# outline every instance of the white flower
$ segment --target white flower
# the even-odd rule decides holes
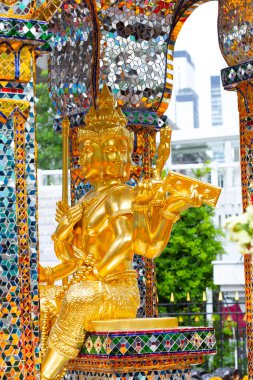
[[[253,215],[250,221],[249,219],[249,228],[251,231],[253,236]]]
[[[224,224],[224,228],[231,230],[233,229],[236,224],[240,223],[240,218],[236,216],[232,216],[234,217],[227,218]]]
[[[229,238],[233,241],[237,241],[239,245],[239,249],[242,254],[246,254],[248,253],[253,254],[253,204],[252,206],[248,206],[247,211],[239,217],[234,216],[227,219],[225,224],[225,228],[229,231]]]
[[[246,212],[249,216],[249,219],[253,218],[253,205],[249,205],[246,210]]]
[[[242,245],[243,244],[250,244],[252,242],[252,238],[248,233],[248,232],[243,230],[241,231],[240,231],[236,233],[238,242]]]
[[[246,212],[244,213],[239,217],[240,223],[245,224],[247,224],[248,223],[250,218],[249,219],[249,214]]]

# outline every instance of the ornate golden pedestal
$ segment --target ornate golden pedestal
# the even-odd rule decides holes
[[[216,342],[213,328],[195,327],[178,327],[176,318],[166,318],[162,319],[142,319],[107,321],[93,322],[94,332],[89,332],[79,356],[70,362],[68,368],[69,370],[64,379],[79,380],[131,379],[135,380],[186,379],[190,378],[191,365],[202,364],[205,356],[216,354],[215,346]]]

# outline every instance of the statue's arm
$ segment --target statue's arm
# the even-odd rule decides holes
[[[114,269],[124,262],[125,260],[129,259],[132,249],[132,214],[126,215],[121,215],[111,221],[111,225],[114,230],[114,233],[116,238],[107,251],[101,262],[99,264],[97,268],[99,272],[99,274],[103,277],[110,273],[112,273]]]
[[[159,256],[163,251],[167,244],[169,240],[173,224],[177,217],[177,215],[171,214],[169,218],[163,216],[159,208],[155,208],[152,210],[141,212],[134,212],[134,223],[133,244],[134,252],[145,257],[150,258],[155,258]]]
[[[78,203],[74,206],[69,208],[66,215],[61,218],[57,227],[54,235],[57,239],[59,241],[63,241],[67,239],[72,232],[74,227],[78,221],[82,218],[83,210],[82,205]]]
[[[70,208],[69,209],[66,215],[61,218],[55,232],[52,236],[54,243],[54,248],[57,258],[64,262],[64,261],[68,261],[74,257],[73,244],[78,245],[74,241],[76,237],[76,233],[79,228],[77,227],[78,223],[82,217],[83,211],[81,203],[76,205]]]
[[[53,267],[48,267],[44,268],[39,263],[39,279],[40,283],[41,283],[45,282],[49,284],[53,284],[55,281],[63,279],[69,276],[74,273],[77,269],[78,267],[77,262],[69,260],[59,264]]]
[[[168,195],[164,192],[164,199],[159,201],[161,206],[154,200],[145,205],[136,205],[134,208],[134,249],[136,253],[149,258],[156,258],[162,253],[169,240],[173,224],[179,219],[180,213],[192,207],[198,207],[203,204],[203,200],[194,187],[193,187],[191,191],[179,194],[175,193],[175,192]]]

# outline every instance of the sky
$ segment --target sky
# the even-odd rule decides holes
[[[195,89],[199,96],[200,124],[200,129],[206,126],[206,120],[211,120],[210,93],[210,75],[220,75],[220,70],[228,66],[225,61],[219,49],[217,28],[218,6],[218,2],[214,1],[210,2],[199,6],[185,22],[177,39],[175,50],[187,50],[191,57],[196,69],[195,76]],[[222,89],[224,121],[226,127],[238,130],[237,96],[235,92],[229,92]]]

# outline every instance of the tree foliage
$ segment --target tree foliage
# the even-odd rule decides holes
[[[224,253],[221,239],[223,235],[222,231],[213,224],[214,210],[209,206],[204,205],[199,208],[192,208],[182,213],[181,219],[174,225],[170,240],[162,255],[156,261],[157,272],[158,292],[160,302],[169,302],[172,291],[175,297],[175,302],[185,302],[187,292],[189,292],[192,299],[199,299],[206,287],[213,288],[213,267],[211,263],[219,255]]]
[[[53,129],[53,125],[55,114],[49,94],[48,87],[47,83],[39,83],[36,87],[36,95],[37,99],[36,108],[37,117],[36,118],[37,130],[38,152],[38,167],[41,169],[60,169],[62,166],[62,150],[61,135],[57,134]],[[45,77],[47,76],[47,71],[41,74]]]

